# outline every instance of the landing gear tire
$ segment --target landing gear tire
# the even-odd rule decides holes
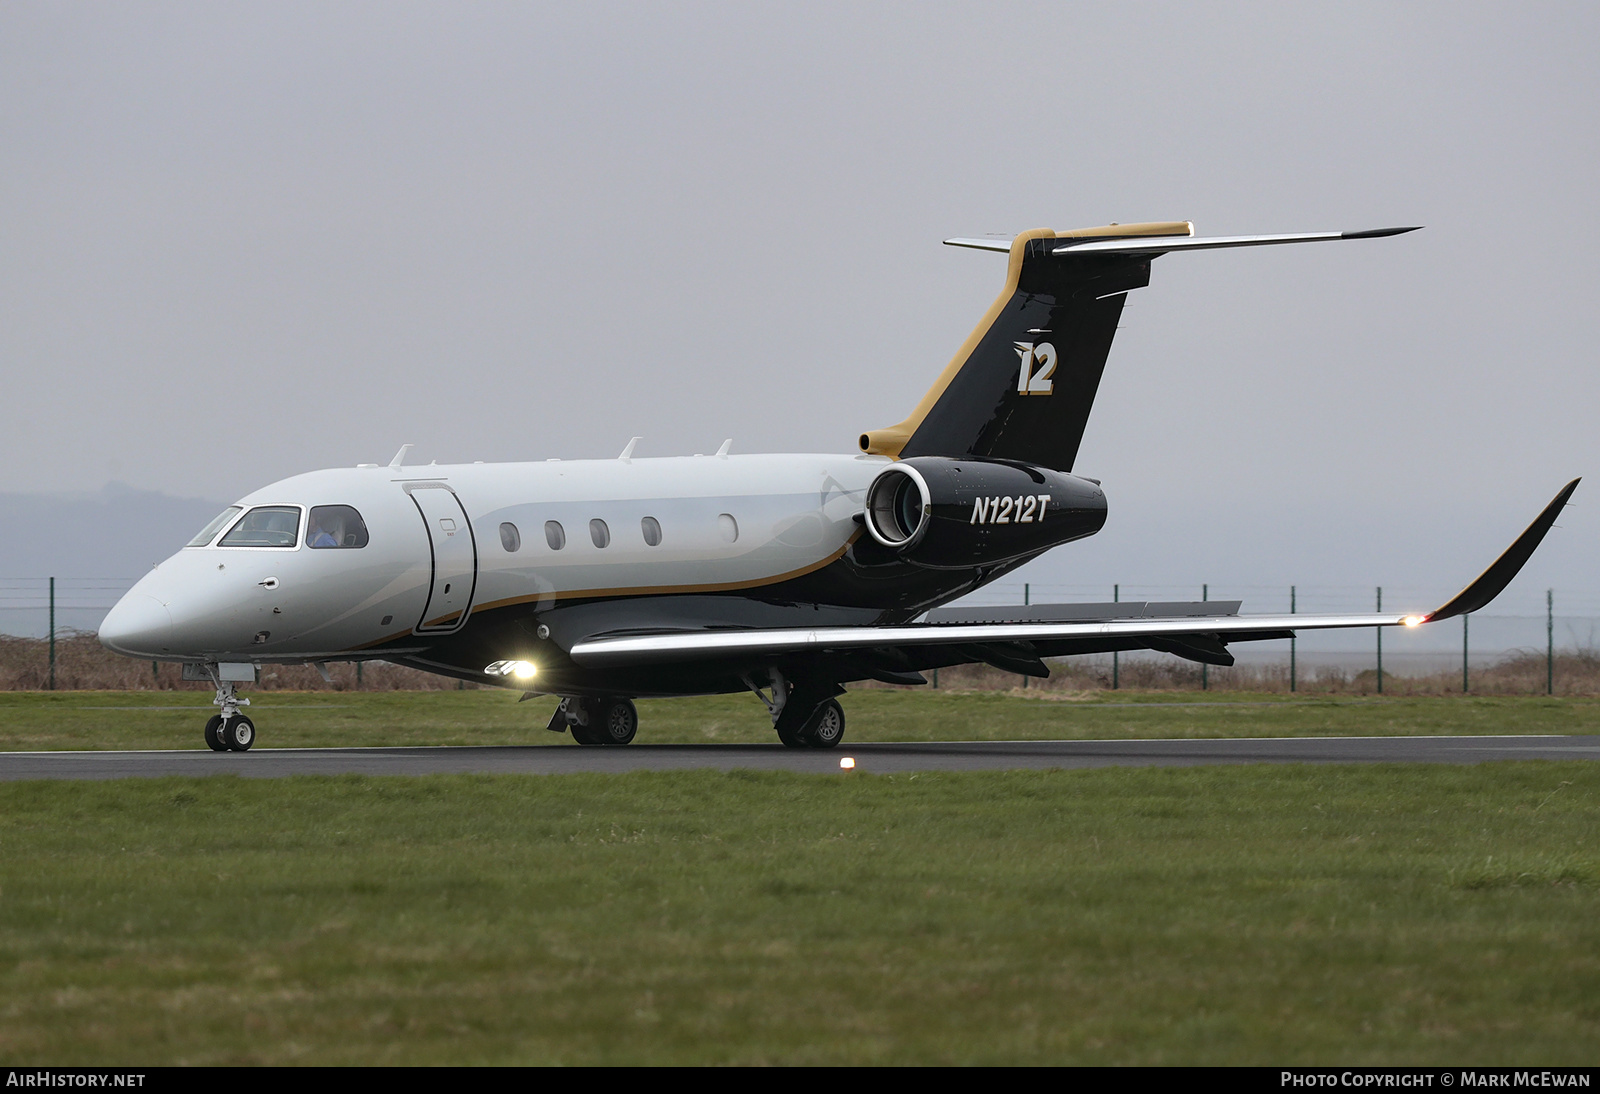
[[[207,721],[204,731],[204,738],[207,745],[214,751],[225,751],[230,747],[223,743],[220,734],[223,719],[221,715],[214,715]]]
[[[635,738],[638,726],[638,716],[634,702],[624,697],[600,703],[600,716],[597,724],[591,726],[591,730],[599,737],[599,743],[610,746],[625,746]]]
[[[835,699],[830,698],[818,706],[806,723],[804,736],[806,745],[813,748],[822,749],[835,748],[843,739],[845,728],[845,719],[842,707]]]
[[[606,709],[604,704],[588,698],[568,698],[563,701],[557,712],[557,716],[566,719],[566,726],[576,744],[587,747],[604,746],[607,742],[602,727]]]
[[[243,752],[249,750],[255,739],[255,732],[253,724],[249,718],[241,715],[224,722],[218,734],[222,742],[228,750]]]
[[[809,747],[807,729],[812,713],[818,708],[808,704],[803,696],[796,694],[790,694],[774,725],[775,730],[784,747],[796,749]]]

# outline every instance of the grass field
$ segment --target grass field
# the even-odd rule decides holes
[[[523,777],[191,779],[0,783],[0,1064],[325,1063],[1596,1063],[1600,1018],[1600,764],[1257,766],[889,776],[695,772]],[[1598,732],[1600,701],[1581,698],[1272,697],[1256,693],[1052,693],[861,690],[846,696],[851,740]],[[494,691],[278,693],[256,696],[263,745],[570,744],[542,729],[553,704]],[[0,749],[198,748],[206,696],[183,692],[0,693]],[[770,723],[750,696],[641,703],[641,741],[770,741]]]
[[[321,1063],[1305,1063],[1593,1064],[1600,1053],[1600,765],[1527,763],[1467,766],[1233,767],[887,776],[693,772],[607,776],[139,780],[0,784],[0,1064]]]
[[[862,689],[843,697],[848,720],[846,741],[880,741],[1456,734],[1600,733],[1600,697],[1417,697],[1291,696],[1246,692],[975,692]],[[544,732],[556,700],[547,698],[519,704],[515,692],[485,691],[269,692],[256,694],[249,712],[259,728],[258,747],[361,745],[571,745],[571,737]],[[73,749],[204,748],[200,729],[213,710],[208,695],[192,692],[0,692],[0,751]],[[641,701],[639,743],[775,741],[768,717],[752,695]]]

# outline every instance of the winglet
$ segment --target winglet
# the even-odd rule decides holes
[[[1581,480],[1579,477],[1566,485],[1536,519],[1508,549],[1473,582],[1449,602],[1426,617],[1426,622],[1434,622],[1475,611],[1487,605],[1510,583],[1534,552],[1565,506]]]
[[[1341,239],[1359,239],[1388,237],[1420,230],[1423,226],[1414,226],[1394,227],[1355,231],[1346,231],[1341,233]]]

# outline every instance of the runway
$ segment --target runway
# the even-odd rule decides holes
[[[1600,760],[1600,736],[1533,736],[1362,737],[901,743],[848,744],[835,751],[790,750],[778,745],[635,745],[623,748],[585,748],[569,746],[259,749],[244,753],[218,753],[207,750],[44,752],[0,753],[0,781],[220,775],[270,778],[299,775],[555,774],[703,769],[750,769],[838,775],[842,757],[853,758],[857,772],[877,773],[1270,763],[1475,763],[1503,760]]]

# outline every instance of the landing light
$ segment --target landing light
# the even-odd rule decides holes
[[[530,662],[519,660],[508,660],[493,662],[484,669],[484,674],[492,676],[513,676],[521,680],[533,679],[537,672],[537,666]]]
[[[1403,624],[1408,627],[1414,627],[1419,625],[1425,621],[1424,616],[1414,615],[1410,615],[1403,618]]]

